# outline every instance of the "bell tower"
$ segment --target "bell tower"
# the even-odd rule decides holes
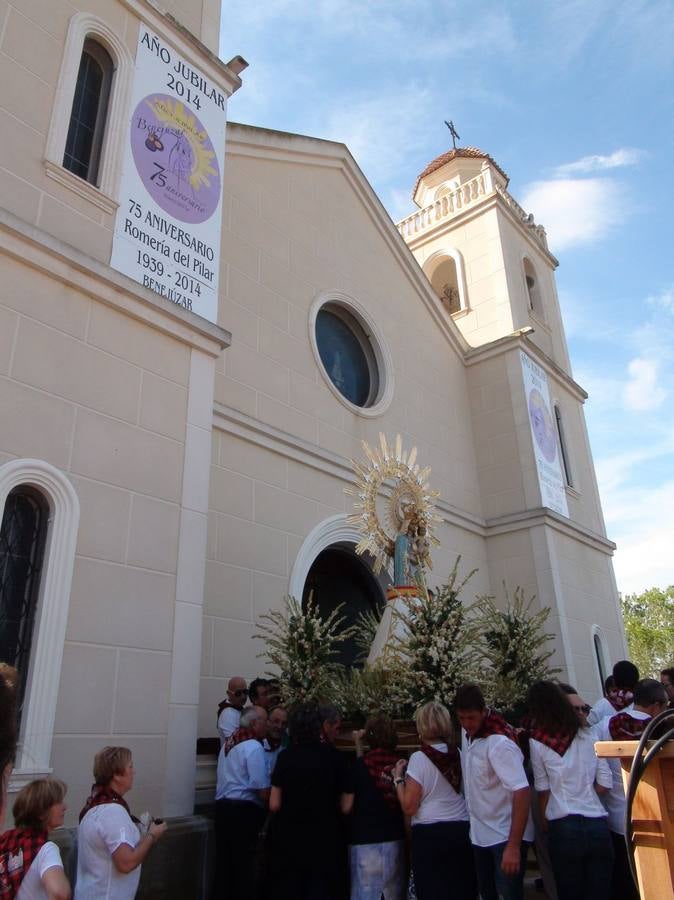
[[[413,198],[419,209],[397,224],[398,229],[426,274],[445,309],[471,346],[477,347],[524,330],[533,342],[564,371],[569,372],[569,360],[555,284],[554,271],[558,263],[548,249],[545,230],[527,214],[508,191],[509,177],[491,156],[476,147],[456,147],[437,157],[421,172],[414,187]]]

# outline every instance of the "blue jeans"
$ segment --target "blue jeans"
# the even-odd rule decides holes
[[[570,815],[563,818],[550,821],[548,827],[550,856],[557,886],[558,900],[609,900],[611,893],[611,883],[614,855],[613,845],[605,817],[586,817],[578,815]]]
[[[350,845],[349,850],[351,877],[351,900],[381,900],[382,895],[386,900],[403,900],[406,892],[406,866],[404,840],[370,844]]]
[[[506,875],[501,868],[501,862],[506,842],[486,847],[473,846],[479,891],[482,900],[523,900],[523,884],[528,846],[527,842],[522,842],[520,853],[520,865],[519,872],[513,876]]]

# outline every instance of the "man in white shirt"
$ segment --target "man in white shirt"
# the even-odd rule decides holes
[[[254,900],[256,887],[255,880],[252,876],[258,837],[266,816],[270,787],[270,778],[266,763],[263,742],[267,732],[267,713],[262,707],[249,707],[241,713],[241,725],[222,749],[218,757],[215,820],[217,863],[217,897],[235,900]]]
[[[284,749],[286,738],[288,717],[288,713],[286,709],[280,706],[276,706],[268,713],[268,722],[267,735],[263,743],[265,751],[265,759],[270,779],[280,752]]]
[[[227,699],[219,703],[217,725],[222,747],[225,742],[238,728],[240,724],[241,712],[247,702],[248,691],[245,679],[238,675],[229,679],[227,690]]]
[[[612,716],[631,705],[634,688],[639,679],[639,671],[633,663],[627,660],[620,660],[613,666],[613,686],[606,697],[602,697],[594,706],[588,715],[588,723],[592,726],[597,724],[608,716]]]
[[[665,687],[658,681],[646,678],[638,682],[634,689],[633,705],[629,708],[604,718],[593,730],[596,740],[602,741],[623,740],[638,740],[650,719],[667,708],[668,699]],[[608,823],[613,842],[615,856],[612,883],[612,900],[638,900],[639,895],[631,875],[624,840],[624,822],[626,802],[619,759],[609,758],[607,761],[612,772],[613,782],[612,788],[600,798],[608,813]]]
[[[475,858],[481,900],[522,900],[527,843],[533,839],[533,828],[530,817],[530,789],[523,765],[523,756],[515,740],[514,732],[500,716],[487,709],[481,690],[476,684],[466,684],[457,689],[454,708],[463,731],[461,759],[465,797],[470,818],[470,836]]]

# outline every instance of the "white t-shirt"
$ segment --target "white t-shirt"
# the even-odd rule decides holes
[[[523,766],[523,755],[514,741],[504,735],[491,735],[470,742],[463,731],[461,754],[464,792],[470,819],[470,837],[472,844],[482,847],[493,846],[507,841],[510,833],[513,791],[530,787]],[[534,835],[531,813],[522,840],[531,841]]]
[[[612,788],[612,775],[606,759],[597,759],[594,750],[594,736],[589,728],[582,728],[577,734],[563,756],[535,739],[530,739],[530,753],[536,791],[550,791],[546,812],[547,820],[555,820],[570,815],[579,815],[591,818],[606,817],[606,811],[594,789],[594,781],[606,788]]]
[[[608,821],[609,829],[617,834],[624,835],[624,821],[626,802],[620,760],[616,758],[606,758],[607,762],[613,777],[612,787],[608,793],[602,795],[600,799],[608,814]],[[607,716],[593,728],[595,740],[600,741],[609,741],[613,740],[609,730],[609,724],[612,716]],[[648,714],[635,709],[631,706],[627,711],[633,719],[642,720],[649,719]],[[613,715],[617,715],[614,710]]]
[[[141,874],[141,866],[126,874],[117,871],[112,859],[112,853],[124,843],[134,849],[140,839],[140,832],[124,808],[118,803],[106,803],[95,807],[87,812],[79,825],[77,879],[73,900],[134,900]]]
[[[606,697],[602,697],[592,708],[588,715],[588,725],[594,725],[600,722],[604,718],[614,716],[617,712],[615,708]]]
[[[257,739],[249,739],[234,746],[226,756],[222,748],[218,758],[216,800],[226,799],[250,801],[262,806],[262,801],[255,791],[270,788],[270,778],[265,759],[266,751]]]
[[[450,821],[468,821],[468,815],[464,797],[453,788],[427,756],[422,751],[416,751],[411,756],[405,773],[420,785],[422,790],[421,801],[418,811],[411,819],[411,825]],[[446,753],[448,748],[446,743],[431,743],[431,747]]]
[[[229,737],[239,728],[241,715],[241,711],[232,707],[226,707],[220,714],[218,718],[217,726],[222,746],[226,740]]]
[[[58,847],[55,843],[47,841],[39,850],[22,881],[17,896],[17,900],[48,900],[48,895],[42,884],[41,878],[47,870],[54,867],[63,868],[60,852]]]

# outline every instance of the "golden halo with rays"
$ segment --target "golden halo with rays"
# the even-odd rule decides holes
[[[407,515],[412,512],[426,528],[426,535],[433,545],[440,545],[433,533],[433,526],[442,520],[434,512],[438,492],[429,488],[428,477],[431,471],[430,467],[421,468],[416,462],[417,452],[416,446],[408,452],[403,450],[401,436],[397,434],[394,447],[389,446],[384,434],[380,433],[380,448],[371,448],[364,440],[362,444],[368,463],[350,460],[357,479],[355,487],[345,489],[345,493],[355,497],[353,514],[346,519],[359,530],[362,537],[356,548],[358,555],[368,551],[374,556],[374,570],[377,575],[394,554],[395,540]],[[384,521],[378,515],[376,501],[386,482],[393,483],[386,493]]]

